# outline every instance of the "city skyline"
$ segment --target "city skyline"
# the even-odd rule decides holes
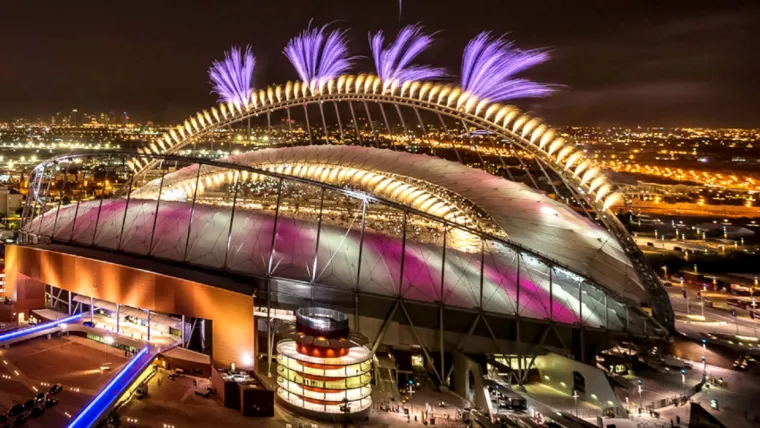
[[[367,33],[382,30],[391,35],[404,25],[420,22],[430,31],[438,31],[435,44],[421,56],[426,64],[445,67],[455,82],[463,46],[482,29],[492,29],[496,35],[505,33],[524,49],[551,47],[552,60],[526,73],[527,78],[565,85],[553,96],[540,100],[518,100],[517,105],[562,125],[634,125],[755,127],[760,125],[752,111],[758,97],[752,83],[758,67],[750,29],[760,21],[760,8],[748,2],[720,5],[673,2],[663,5],[652,3],[606,6],[575,4],[571,7],[556,2],[506,6],[487,1],[471,4],[454,14],[425,1],[405,2],[400,19],[396,2],[376,5],[371,19],[364,17],[364,8],[334,0],[319,4],[298,2],[287,10],[278,5],[235,5],[235,14],[197,2],[179,10],[167,5],[134,6],[114,14],[108,5],[80,3],[68,5],[40,2],[54,12],[49,14],[68,23],[57,38],[41,41],[39,31],[53,23],[43,16],[23,29],[24,37],[15,37],[23,20],[12,19],[0,32],[9,43],[4,66],[0,70],[0,85],[5,95],[0,117],[45,116],[76,106],[82,110],[127,110],[140,122],[176,123],[190,113],[213,102],[206,73],[208,65],[232,45],[251,44],[259,62],[254,78],[256,87],[298,78],[281,52],[289,37],[301,30],[312,16],[319,25],[334,21],[346,30],[351,54],[364,56],[353,69],[357,72],[372,72]],[[288,16],[288,20],[255,20],[256,25],[245,25],[244,16]],[[30,13],[28,4],[8,7],[7,16]],[[482,10],[495,10],[501,13],[483,14]],[[140,15],[141,26],[132,25]]]

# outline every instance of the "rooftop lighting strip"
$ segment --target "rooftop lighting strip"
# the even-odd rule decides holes
[[[33,327],[28,328],[14,331],[4,334],[0,335],[0,343],[16,338],[41,331],[58,326],[61,324],[69,322],[80,318],[84,315],[80,313],[78,314],[61,319],[37,325]]]
[[[80,427],[84,428],[93,425],[101,414],[107,409],[110,404],[117,397],[111,392],[122,379],[129,370],[149,351],[149,347],[145,347],[136,354],[127,364],[101,391],[87,406],[66,428]],[[131,382],[134,377],[129,377],[126,382]],[[119,390],[123,389],[124,385],[120,385]]]

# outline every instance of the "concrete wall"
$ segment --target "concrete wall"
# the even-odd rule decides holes
[[[460,352],[454,352],[453,356],[454,364],[454,373],[452,377],[452,388],[455,393],[464,398],[474,403],[475,407],[481,409],[486,410],[490,413],[492,410],[489,396],[486,392],[485,385],[483,381],[484,375],[480,365],[475,361],[464,354]],[[472,372],[472,377],[469,376]]]
[[[220,288],[130,267],[74,255],[24,246],[6,246],[6,296],[19,305],[18,310],[26,310],[44,307],[44,291],[41,284],[47,284],[82,295],[143,309],[207,319],[212,321],[212,357],[214,362],[227,365],[234,362],[239,368],[252,369],[255,361],[253,297]]]
[[[536,357],[535,365],[540,374],[542,383],[572,396],[573,392],[573,372],[579,372],[585,378],[585,393],[579,393],[580,398],[601,408],[612,407],[623,407],[603,371],[595,367],[581,363],[554,353]]]

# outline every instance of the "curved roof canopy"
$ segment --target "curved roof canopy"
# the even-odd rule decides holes
[[[265,169],[362,191],[378,197],[420,209],[410,197],[418,191],[436,195],[438,202],[427,205],[437,210],[421,210],[473,228],[512,242],[559,263],[577,273],[585,276],[619,294],[638,302],[645,302],[649,300],[626,253],[610,233],[566,206],[522,184],[491,175],[484,171],[430,156],[355,146],[306,146],[268,149],[231,156],[225,162]],[[166,198],[168,188],[186,189],[176,195],[181,200],[198,175],[197,164],[166,175],[163,184],[162,200]],[[134,197],[155,197],[161,184],[158,179],[134,192]],[[369,173],[384,177],[373,180],[355,179],[360,172],[364,178]],[[401,182],[389,191],[388,178]],[[201,170],[201,175],[218,174],[211,168]],[[319,174],[315,173],[317,167],[323,167]]]

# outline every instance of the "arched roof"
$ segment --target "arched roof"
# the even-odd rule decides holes
[[[462,197],[486,213],[506,233],[507,239],[561,264],[573,271],[587,277],[619,294],[638,302],[648,302],[647,293],[639,281],[634,267],[619,243],[607,231],[575,212],[566,205],[524,185],[497,177],[478,169],[430,156],[355,146],[302,146],[260,150],[232,156],[226,159],[227,163],[264,168],[287,164],[291,165],[316,164],[341,166],[390,174],[431,183]],[[163,185],[196,179],[197,166],[191,166],[167,175]],[[155,179],[138,192],[155,192],[160,183]],[[356,189],[366,191],[372,189]]]

